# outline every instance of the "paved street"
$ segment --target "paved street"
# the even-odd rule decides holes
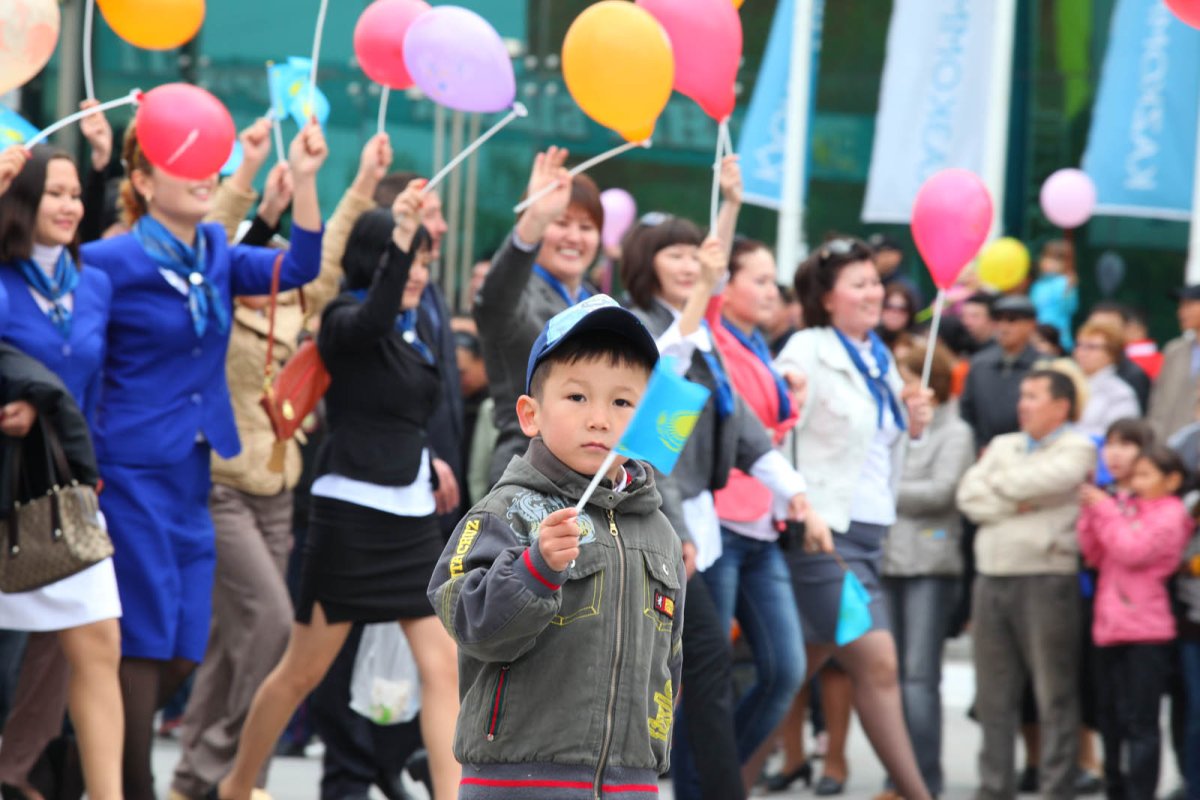
[[[944,717],[944,766],[948,788],[943,797],[949,800],[961,800],[971,797],[975,787],[976,759],[980,738],[978,726],[965,716],[974,694],[974,675],[963,644],[957,643],[948,657],[943,679]],[[276,800],[315,800],[318,796],[317,786],[320,778],[320,758],[274,760],[270,778],[270,790]],[[844,797],[848,800],[870,800],[878,791],[885,776],[856,720],[849,741],[849,758],[851,773]],[[177,759],[178,747],[174,742],[162,741],[156,746],[154,762],[161,796],[165,797],[171,771]],[[1160,796],[1174,789],[1179,780],[1170,752],[1164,754],[1164,765],[1160,789]],[[798,785],[788,792],[771,796],[782,799],[813,797],[812,791]],[[662,796],[667,800],[671,797],[669,784],[664,782]],[[383,797],[376,792],[373,797]]]

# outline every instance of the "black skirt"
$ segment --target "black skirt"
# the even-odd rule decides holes
[[[328,622],[381,622],[432,616],[433,610],[426,593],[435,567],[444,547],[444,541],[435,516],[406,517],[331,498],[314,496],[311,501],[310,524],[305,548],[299,599],[295,612],[295,620],[306,625],[311,622],[314,603],[320,603]]]

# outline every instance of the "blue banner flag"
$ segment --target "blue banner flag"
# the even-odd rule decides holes
[[[710,394],[709,390],[676,374],[671,357],[662,357],[657,363],[644,393],[631,420],[616,449],[623,456],[649,462],[661,472],[668,474],[672,471],[687,441]]]
[[[755,82],[755,86],[742,127],[738,150],[742,157],[745,202],[778,209],[782,200],[787,102],[795,0],[780,0],[776,9],[763,59]],[[808,112],[810,140],[814,113],[824,4],[824,0],[813,0],[812,88]],[[805,147],[806,159],[810,150]]]
[[[0,150],[15,144],[22,144],[38,133],[38,129],[16,112],[4,106],[0,106]]]
[[[325,126],[330,114],[330,106],[327,96],[318,88],[311,92],[311,58],[291,57],[284,63],[272,64],[268,69],[269,91],[273,115],[280,120],[290,115],[301,128],[314,114],[320,125]]]
[[[872,618],[869,606],[871,596],[855,573],[848,568],[844,574],[835,639],[836,645],[841,646],[852,642],[870,630],[872,623]]]
[[[1200,74],[1200,32],[1177,20],[1162,0],[1118,0],[1112,15],[1109,40],[1082,166],[1097,188],[1097,214],[1190,220],[1192,184],[1196,151]]]

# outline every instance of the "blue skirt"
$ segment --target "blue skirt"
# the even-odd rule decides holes
[[[802,543],[798,542],[787,553],[788,565],[791,571],[794,592],[802,623],[805,644],[835,644],[844,575],[843,567],[829,554],[803,552]],[[887,526],[852,521],[846,533],[833,533],[835,551],[860,580],[870,595],[871,630],[890,630],[889,614],[881,587],[880,568],[882,557],[882,541],[888,530]]]
[[[115,549],[113,559],[123,611],[121,622],[122,656],[165,661],[176,658],[199,662],[204,658],[211,618],[211,601],[216,557],[214,532],[207,501],[211,484],[210,446],[198,442],[184,461],[168,466],[134,466],[105,463],[99,465],[103,486],[99,499]]]

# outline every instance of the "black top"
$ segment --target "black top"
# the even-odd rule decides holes
[[[403,486],[414,482],[421,464],[421,453],[427,446],[429,423],[441,396],[438,371],[398,331],[395,324],[412,261],[411,254],[403,252],[390,243],[366,298],[360,302],[354,294],[344,293],[325,309],[316,343],[332,379],[326,398],[327,437],[317,457],[316,476],[333,473],[357,480],[388,486]]]

